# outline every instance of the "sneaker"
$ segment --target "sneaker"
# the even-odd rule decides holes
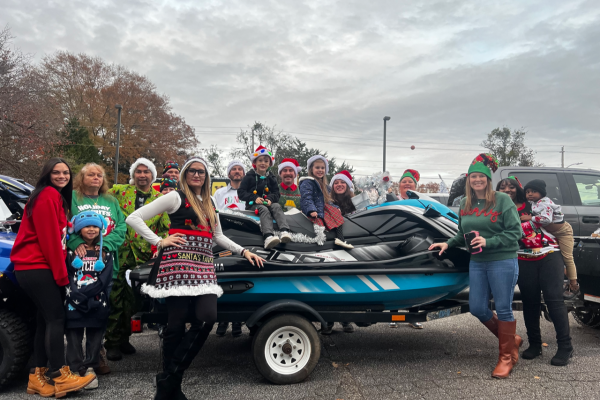
[[[356,331],[352,322],[342,322],[343,330],[343,332],[348,333],[353,333]]]
[[[391,322],[390,324],[389,322],[389,327],[392,328],[397,328],[397,323],[393,322]]]
[[[344,241],[339,240],[341,239],[336,238],[334,243],[337,245],[346,249],[353,249],[354,247],[354,246]]]
[[[129,355],[137,353],[135,348],[131,343],[127,342],[125,343],[120,345],[120,349],[123,354]]]
[[[288,243],[292,241],[292,237],[290,233],[286,231],[283,231],[280,236],[280,239],[281,243]]]
[[[121,351],[119,348],[115,347],[116,348],[108,348],[106,351],[106,355],[108,360],[113,361],[118,361],[122,360],[123,356]]]
[[[97,389],[99,384],[98,380],[93,368],[88,368],[83,376],[88,376],[92,375],[95,377],[94,380],[91,381],[89,385],[88,385],[83,389],[87,390],[90,390]]]
[[[106,350],[103,346],[100,351],[100,355],[99,366],[93,369],[97,375],[106,375],[110,373],[111,371],[109,366],[108,365],[108,361],[106,353]]]
[[[270,236],[265,239],[264,246],[265,249],[269,250],[280,244],[280,239],[276,236]]]
[[[410,323],[409,321],[408,325],[412,328],[417,329],[422,329],[424,328],[422,324],[417,322],[413,323]]]
[[[219,322],[216,332],[216,335],[222,337],[226,334],[229,324],[229,322]]]

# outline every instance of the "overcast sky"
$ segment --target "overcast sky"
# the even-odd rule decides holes
[[[354,165],[359,174],[372,173],[382,169],[383,116],[388,115],[388,170],[397,178],[405,168],[416,168],[428,181],[439,173],[449,180],[460,174],[483,148],[478,145],[494,127],[526,128],[528,145],[538,152],[536,157],[548,166],[560,166],[560,146],[565,145],[565,164],[583,162],[582,167],[600,169],[600,1],[545,0],[535,1],[357,1],[351,0],[329,1],[176,1],[0,0],[0,26],[9,25],[15,38],[14,44],[38,59],[57,50],[88,53],[125,66],[148,76],[162,93],[169,95],[175,111],[195,126],[203,145],[217,144],[226,151],[241,127],[260,121],[297,135],[308,143]]]

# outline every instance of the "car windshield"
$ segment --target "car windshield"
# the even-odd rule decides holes
[[[9,218],[12,214],[3,200],[0,197],[0,220],[5,221]]]

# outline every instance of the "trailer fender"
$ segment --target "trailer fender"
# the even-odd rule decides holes
[[[327,323],[319,313],[306,303],[291,299],[281,299],[265,304],[255,311],[246,322],[246,326],[251,327],[255,326],[263,317],[276,311],[294,312],[300,312],[312,315],[319,322],[323,324]]]

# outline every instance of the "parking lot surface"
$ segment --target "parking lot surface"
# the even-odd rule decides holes
[[[184,391],[189,399],[345,399],[512,399],[600,399],[600,330],[581,327],[571,318],[571,330],[576,354],[568,367],[553,367],[549,363],[556,350],[552,324],[542,320],[543,340],[548,344],[542,357],[531,361],[521,359],[508,380],[496,380],[489,377],[497,359],[497,341],[470,313],[427,323],[422,331],[413,329],[406,325],[400,325],[395,330],[382,323],[366,328],[359,328],[352,334],[342,333],[338,323],[332,336],[321,336],[322,352],[320,362],[310,377],[300,384],[281,386],[271,384],[258,373],[251,355],[251,340],[246,329],[241,337],[217,337],[214,332],[184,378]],[[159,368],[159,343],[156,331],[148,330],[132,337],[132,342],[138,350],[137,354],[125,357],[123,361],[111,362],[112,374],[100,377],[99,389],[72,394],[67,398],[80,399],[152,399],[154,391],[151,381]],[[0,394],[1,399],[33,399],[25,393],[26,377]],[[526,338],[522,314],[516,311],[519,334]]]

